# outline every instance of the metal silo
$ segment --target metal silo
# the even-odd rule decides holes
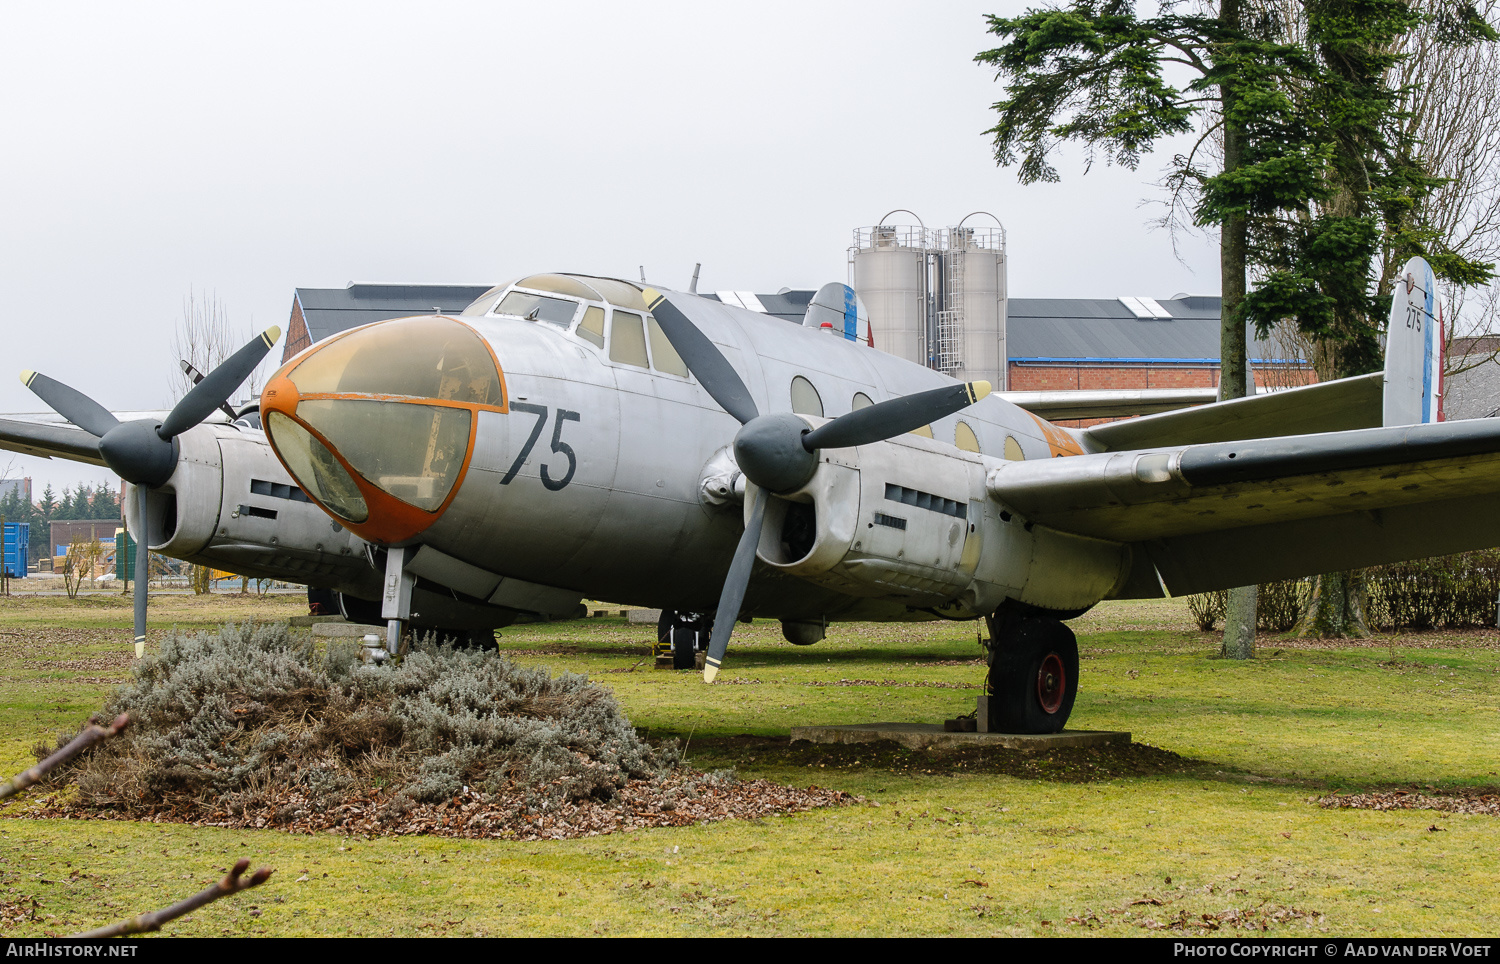
[[[887,220],[895,213],[913,213],[897,210],[885,216],[877,226],[856,229],[849,254],[851,269],[850,283],[868,310],[875,348],[923,365],[931,365],[929,260],[934,250],[933,238],[918,217],[916,226],[886,224]]]
[[[997,391],[1006,389],[1006,316],[1007,294],[1005,231],[998,218],[985,212],[976,212],[943,232],[942,271],[942,309],[939,313],[940,360],[952,360],[946,365],[935,366],[963,380],[987,379]],[[965,221],[981,213],[995,220],[996,227],[965,227]]]

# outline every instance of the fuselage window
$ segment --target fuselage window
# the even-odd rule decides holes
[[[637,367],[649,368],[643,319],[641,315],[616,309],[612,314],[609,353],[610,360]]]
[[[852,399],[851,410],[857,410],[872,406],[874,404],[871,398],[864,393],[860,392],[855,394]]]
[[[591,306],[585,310],[584,316],[577,329],[577,335],[598,347],[603,349],[605,341],[604,333],[605,315],[604,311],[601,307]]]
[[[655,318],[648,315],[647,322],[653,367],[658,371],[686,378],[689,373],[687,367],[660,327]]]
[[[809,380],[799,375],[793,378],[791,385],[791,405],[793,413],[824,417],[824,410],[820,396]]]
[[[955,432],[955,446],[961,450],[978,454],[981,450],[976,434],[964,421],[959,420]]]
[[[1024,451],[1015,438],[1007,436],[1005,441],[1004,456],[1005,460],[1020,461],[1025,459]]]
[[[570,327],[579,306],[575,302],[518,291],[512,291],[501,300],[495,309],[496,313],[516,316],[531,321],[542,321],[564,328]]]

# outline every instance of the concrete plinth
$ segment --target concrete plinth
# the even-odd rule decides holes
[[[1129,732],[1101,731],[1065,731],[1054,734],[1032,735],[967,732],[946,732],[939,724],[899,723],[873,723],[853,725],[804,726],[791,728],[791,741],[803,740],[818,743],[856,743],[889,740],[912,749],[951,748],[974,745],[1033,751],[1041,751],[1064,747],[1096,747],[1110,745],[1128,745],[1131,741]]]
[[[387,629],[386,625],[371,625],[343,622],[326,622],[312,624],[312,635],[316,637],[337,638],[360,638],[368,634],[372,634],[384,639]]]

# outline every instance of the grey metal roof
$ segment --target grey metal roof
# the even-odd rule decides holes
[[[454,285],[351,284],[343,289],[297,288],[295,297],[302,310],[311,340],[315,342],[344,330],[384,319],[431,313],[435,307],[446,314],[460,312],[492,286]]]
[[[1077,361],[1087,359],[1153,361],[1218,361],[1220,297],[1186,295],[1156,301],[1171,317],[1167,319],[1141,319],[1117,299],[1011,298],[1007,310],[1007,353],[1012,361],[1037,360]],[[433,311],[459,312],[491,287],[487,285],[431,285],[353,284],[341,289],[299,288],[295,291],[313,342],[364,323]],[[784,290],[775,294],[756,294],[769,315],[800,324],[814,290]],[[1264,342],[1252,338],[1251,358],[1276,358],[1278,353]],[[703,297],[718,300],[716,295],[706,292]]]
[[[1007,354],[1012,361],[1027,359],[1083,359],[1190,360],[1219,359],[1219,328],[1221,300],[1218,296],[1186,296],[1155,301],[1172,316],[1167,319],[1140,319],[1119,300],[1010,298],[1007,308]],[[1274,358],[1278,353],[1251,333],[1253,358]]]

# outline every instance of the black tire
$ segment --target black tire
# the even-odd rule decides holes
[[[1044,618],[1025,618],[1011,624],[1004,638],[998,640],[991,650],[989,678],[990,731],[1023,734],[1044,734],[1062,732],[1073,708],[1078,689],[1079,659],[1076,638],[1067,626],[1056,620]]]
[[[696,651],[708,644],[706,622],[699,614],[677,611],[663,610],[658,623],[658,650],[672,652],[674,670],[690,670],[696,667]]]
[[[365,600],[342,593],[337,593],[339,610],[346,620],[353,623],[375,625],[380,625],[386,623],[381,614],[381,602]]]

